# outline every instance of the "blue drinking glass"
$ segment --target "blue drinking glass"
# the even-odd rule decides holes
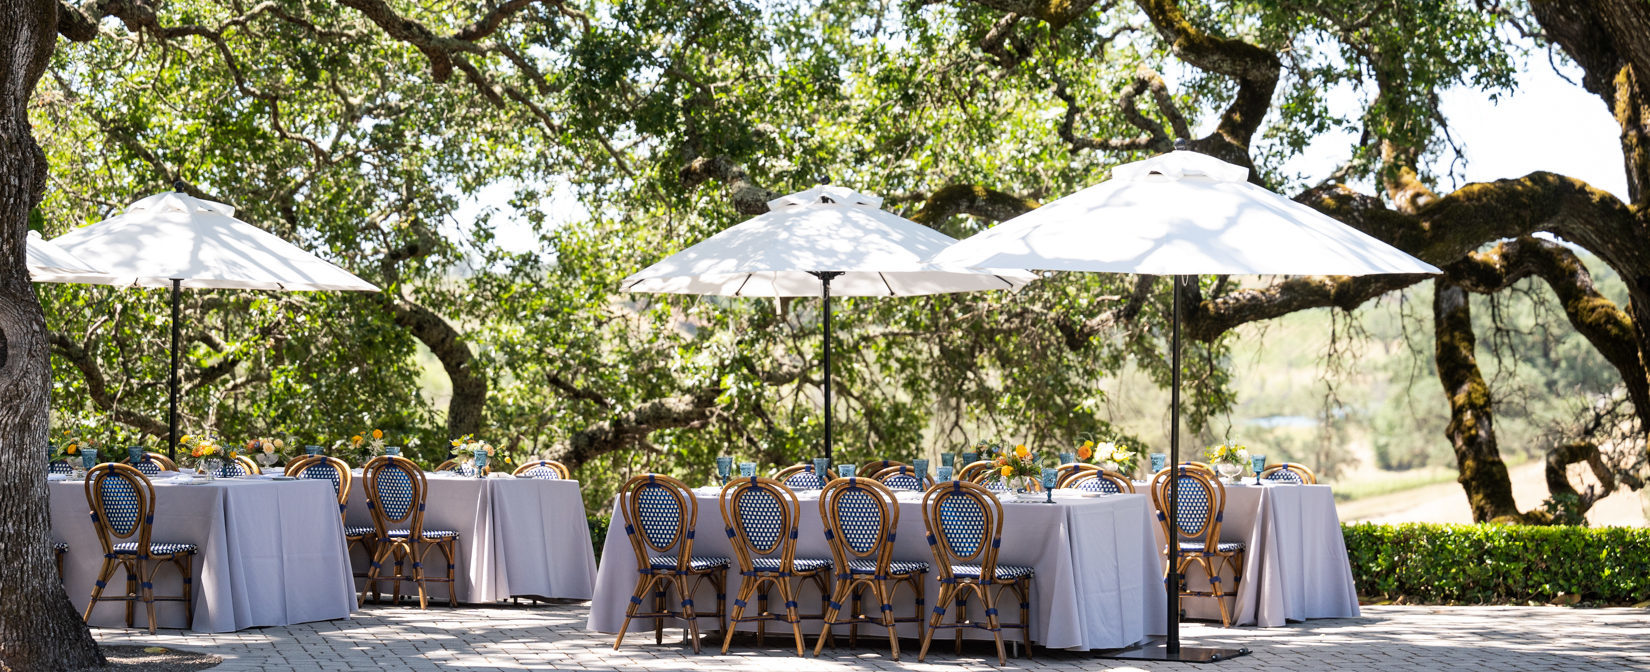
[[[717,473],[722,485],[726,486],[730,475],[733,463],[733,458],[729,457],[716,457],[716,467]]]
[[[395,456],[399,456],[401,453],[401,447],[395,446],[386,446],[384,450],[386,455]]]
[[[941,465],[945,467],[950,467],[954,468],[956,455],[948,452],[941,454]]]
[[[95,450],[87,448],[82,448],[80,454],[82,466],[88,471],[97,466],[98,462],[98,455]]]
[[[1255,475],[1257,485],[1261,484],[1260,476],[1266,465],[1266,456],[1262,455],[1251,455],[1251,467]]]
[[[129,447],[127,450],[130,464],[137,464],[142,462],[144,450],[139,447]]]
[[[1060,465],[1075,463],[1077,460],[1076,454],[1069,452],[1062,452],[1057,454]]]
[[[939,482],[943,482],[953,480],[954,468],[951,466],[943,465],[937,468]]]
[[[964,466],[979,461],[979,453],[975,452],[964,452],[962,455]]]
[[[484,470],[488,462],[488,456],[485,449],[476,449],[473,454],[476,472],[478,478],[485,478],[485,474]]]
[[[837,467],[839,476],[843,478],[851,478],[855,477],[857,466],[852,464],[839,464]]]
[[[742,478],[746,478],[755,477],[756,464],[752,462],[743,462],[739,464],[739,470]]]
[[[914,470],[920,481],[928,477],[930,461],[927,459],[915,459],[913,463]]]
[[[305,445],[304,450],[306,455],[311,456],[319,455],[321,453],[322,447],[318,445]]]
[[[1151,453],[1150,457],[1153,473],[1161,472],[1167,465],[1167,455],[1163,453]]]
[[[1059,470],[1050,468],[1042,468],[1040,473],[1042,486],[1046,494],[1046,503],[1052,503],[1052,492],[1056,485]]]
[[[814,474],[818,476],[822,484],[828,479],[830,460],[826,458],[814,458],[812,461],[813,464]]]

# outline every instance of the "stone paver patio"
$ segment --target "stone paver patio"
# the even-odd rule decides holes
[[[843,628],[837,642],[845,646],[800,660],[782,647],[790,640],[769,635],[766,648],[756,650],[754,640],[737,640],[729,656],[716,655],[720,642],[705,641],[706,654],[696,655],[681,641],[679,631],[667,628],[665,645],[655,645],[651,634],[632,634],[620,650],[612,651],[612,637],[584,631],[588,603],[428,609],[369,606],[354,619],[213,635],[167,630],[150,637],[145,630],[93,629],[94,635],[102,643],[141,643],[211,652],[227,659],[219,670],[517,670],[521,669],[826,671],[861,669],[947,672],[994,669],[995,657],[987,646],[967,647],[959,657],[937,643],[926,664],[915,662],[916,642],[902,642],[902,661],[893,663],[873,627],[862,630],[859,649],[847,649]],[[1362,618],[1311,621],[1273,629],[1228,629],[1192,622],[1182,630],[1189,645],[1250,647],[1254,654],[1205,668],[1210,670],[1363,671],[1461,669],[1490,670],[1650,670],[1650,609],[1573,609],[1549,607],[1366,607]],[[1183,664],[1132,665],[1074,653],[1038,651],[1036,659],[1011,658],[1006,669],[1069,670],[1116,669],[1192,669]]]

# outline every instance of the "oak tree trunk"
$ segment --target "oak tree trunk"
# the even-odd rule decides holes
[[[1476,362],[1475,353],[1476,339],[1472,328],[1469,298],[1465,289],[1441,277],[1434,280],[1435,361],[1452,413],[1446,432],[1457,458],[1460,482],[1468,497],[1475,522],[1485,522],[1499,519],[1519,519],[1519,514],[1512,493],[1509,474],[1499,453],[1493,426],[1490,391]]]
[[[0,500],[5,507],[0,519],[0,669],[35,672],[94,666],[104,662],[94,640],[60,584],[49,540],[50,523],[45,460],[50,376],[46,325],[26,268],[26,233],[30,210],[38,203],[44,183],[46,159],[33,138],[26,106],[55,46],[57,3],[52,0],[32,0],[13,4],[0,14],[0,63]],[[87,554],[95,549],[74,549]]]

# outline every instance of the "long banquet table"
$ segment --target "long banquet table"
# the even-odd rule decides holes
[[[486,479],[437,473],[428,473],[424,528],[458,531],[455,574],[457,599],[466,603],[494,602],[516,596],[579,599],[589,599],[593,593],[597,572],[578,481],[570,480],[516,478],[501,474]],[[354,474],[346,516],[351,525],[372,525],[358,469]],[[441,575],[440,552],[432,549],[426,559],[427,574]],[[432,582],[428,587],[432,603],[447,600],[447,585]],[[363,551],[356,550],[362,569],[367,566]]]
[[[229,632],[249,628],[345,618],[356,608],[336,497],[325,481],[285,481],[225,479],[199,483],[156,477],[153,542],[192,542],[200,548],[193,562],[194,623],[185,623],[185,608],[181,602],[157,602],[157,627],[187,627],[200,632]],[[102,549],[89,515],[83,481],[50,482],[53,539],[71,545],[64,562],[64,585],[77,610],[84,611],[103,560]],[[92,612],[91,625],[124,627],[124,607],[119,602],[104,602]],[[180,575],[168,564],[155,575],[156,595],[181,595]],[[124,588],[123,575],[104,592],[112,596]],[[144,610],[139,607],[133,625],[145,626]]]
[[[1145,639],[1152,603],[1160,603],[1161,569],[1152,537],[1149,499],[1143,495],[1115,495],[1091,498],[1057,498],[1053,505],[1037,502],[1004,502],[1004,521],[999,563],[1030,565],[1035,568],[1032,593],[1032,638],[1047,648],[1082,650],[1119,648],[1133,645]],[[614,508],[587,627],[597,632],[618,633],[638,576],[635,555],[626,536],[621,512]],[[734,557],[718,507],[717,488],[695,490],[699,505],[693,554]],[[899,494],[900,519],[895,541],[894,559],[933,561],[927,544],[919,493]],[[798,491],[801,509],[797,557],[831,558],[818,508],[818,491]],[[820,603],[814,587],[804,587],[798,599],[804,613],[817,613]],[[895,615],[911,615],[914,604],[907,588],[897,590]],[[937,572],[930,571],[924,591],[930,607],[938,594]],[[736,565],[730,569],[727,606],[737,593],[740,578]],[[695,599],[700,606],[711,603],[714,597],[707,582]],[[818,620],[803,620],[804,631],[817,634],[821,627]],[[900,625],[901,637],[916,637],[916,624]],[[999,606],[1006,620],[1017,619],[1018,608]],[[714,618],[700,619],[702,632],[718,628]],[[631,631],[650,630],[653,622],[634,621]],[[967,637],[990,637],[985,633],[972,630]],[[980,612],[976,600],[969,608],[977,618]],[[871,628],[872,637],[880,636],[880,629]]]
[[[1361,614],[1331,488],[1325,485],[1303,485],[1272,483],[1256,486],[1251,482],[1225,485],[1226,501],[1220,540],[1246,543],[1242,579],[1236,582],[1237,595],[1234,625],[1281,626],[1292,620],[1356,617]],[[1182,598],[1182,606],[1188,617],[1219,620],[1219,609],[1212,598]],[[1151,633],[1162,634],[1166,606],[1163,599],[1155,599]],[[1194,564],[1186,579],[1193,590],[1206,590],[1208,585],[1205,573]],[[1153,525],[1155,543],[1162,544],[1161,526]],[[1229,572],[1223,574],[1225,585],[1233,586]]]

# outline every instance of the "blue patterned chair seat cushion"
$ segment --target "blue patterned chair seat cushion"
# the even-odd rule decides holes
[[[829,567],[832,563],[828,560],[807,558],[793,558],[793,572],[810,572]],[[752,559],[753,569],[760,572],[780,572],[781,559],[776,557],[757,557]]]
[[[1269,474],[1264,478],[1269,481],[1293,484],[1304,484],[1304,481],[1298,473],[1288,469],[1280,469]]]
[[[160,474],[163,470],[160,464],[152,460],[144,459],[131,464],[138,470],[148,476],[155,476]]]
[[[150,541],[150,554],[154,556],[169,555],[180,553],[193,553],[197,551],[196,544],[156,542]],[[125,542],[112,545],[112,553],[119,555],[136,555],[138,548],[138,542]]]
[[[729,558],[716,556],[690,556],[689,561],[689,570],[699,571],[727,567],[731,564]],[[674,570],[677,565],[677,558],[673,556],[654,556],[650,558],[651,568],[657,570]]]
[[[376,534],[375,527],[370,525],[360,526],[345,526],[345,537],[357,537],[372,536]]]
[[[920,561],[909,561],[893,560],[889,565],[889,575],[898,575],[918,573],[926,573],[930,568],[929,562]],[[871,559],[853,559],[848,562],[851,574],[874,574],[876,570],[876,561]]]
[[[1179,546],[1182,552],[1193,553],[1203,553],[1206,545],[1202,542],[1182,541]],[[1221,542],[1217,544],[1216,552],[1230,552],[1243,551],[1245,547],[1244,542]]]
[[[48,466],[48,473],[53,474],[67,475],[73,473],[74,469],[73,465],[67,461],[63,460],[51,461]]]
[[[994,580],[1001,581],[1013,580],[1032,577],[1034,573],[1034,568],[1027,566],[1003,564],[998,564],[995,569],[996,576]],[[982,567],[976,564],[958,564],[951,567],[953,576],[964,578],[979,578]]]
[[[65,542],[56,542],[53,546],[55,550],[59,553],[63,553],[69,551],[69,545]]]
[[[440,539],[455,538],[459,536],[458,532],[452,530],[430,529],[424,529],[421,536],[425,539]],[[390,538],[405,538],[410,535],[410,531],[406,529],[392,529],[387,531]],[[365,535],[370,536],[377,535],[375,530],[372,526],[356,527],[346,528],[346,535],[349,535],[351,530],[363,529]]]

